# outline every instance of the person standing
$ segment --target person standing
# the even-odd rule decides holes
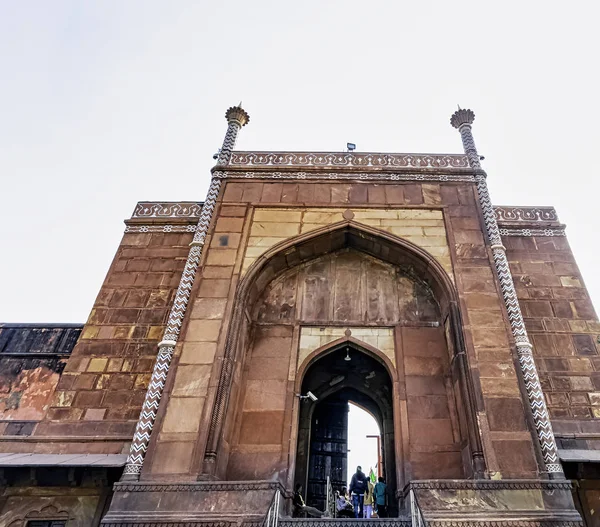
[[[383,518],[387,517],[387,487],[385,481],[383,477],[378,477],[378,483],[375,485],[373,493],[378,517]]]
[[[362,467],[358,465],[356,473],[352,477],[349,490],[351,494],[354,510],[355,518],[362,518],[364,513],[363,511],[364,505],[364,495],[367,489],[368,478],[362,471]]]
[[[374,486],[369,478],[367,482],[367,489],[364,496],[364,518],[371,519],[373,511],[374,495],[373,494],[374,490]]]

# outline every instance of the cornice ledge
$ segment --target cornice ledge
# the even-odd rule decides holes
[[[420,480],[410,482],[401,493],[406,494],[410,490],[482,490],[486,489],[495,490],[533,490],[537,489],[542,490],[572,490],[572,485],[570,481],[532,480]]]
[[[113,489],[116,492],[188,492],[211,491],[233,491],[276,490],[284,491],[284,487],[279,482],[267,481],[201,481],[203,482],[169,483],[143,482],[118,482],[114,484]]]

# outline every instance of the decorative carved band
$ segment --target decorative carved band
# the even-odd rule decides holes
[[[301,172],[257,171],[236,172],[230,171],[213,171],[213,177],[224,179],[242,178],[246,179],[317,180],[355,180],[388,181],[405,181],[409,182],[418,181],[449,182],[475,182],[475,177],[471,175],[412,173],[406,173],[402,174],[398,173],[364,172],[347,172],[343,173],[335,172]]]
[[[521,207],[495,206],[494,210],[498,223],[515,223],[558,222],[558,216],[555,209],[552,207]]]
[[[536,480],[425,480],[421,481],[411,481],[405,489],[403,493],[408,493],[409,489],[416,490],[546,490],[550,491],[555,490],[572,490],[572,485],[570,481]]]
[[[566,236],[565,230],[561,228],[532,229],[529,228],[500,228],[499,231],[501,236],[505,236],[542,237],[547,237]]]
[[[376,168],[387,167],[430,168],[470,168],[466,155],[448,154],[401,154],[379,153],[344,153],[322,152],[243,152],[239,151],[232,153],[228,166],[269,167],[299,166],[312,167],[372,167]]]
[[[168,224],[164,225],[127,225],[125,229],[125,233],[194,233],[197,229],[197,225],[193,224],[183,225],[173,225]]]
[[[203,202],[138,202],[132,215],[132,219],[141,218],[196,218],[200,216]]]
[[[170,484],[142,483],[119,482],[114,484],[114,492],[198,492],[221,491],[260,491],[264,490],[273,491],[278,490],[284,493],[284,489],[280,482],[264,481],[224,481],[212,482],[209,481],[205,482],[197,482]]]

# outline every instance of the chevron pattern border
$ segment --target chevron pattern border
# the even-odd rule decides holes
[[[488,190],[485,176],[479,174],[475,177],[477,190],[487,231],[490,241],[495,265],[517,350],[521,373],[525,384],[528,400],[532,413],[547,472],[562,475],[563,471],[559,460],[557,447],[545,402],[544,396],[532,353],[532,345],[529,340],[514,284],[497,222],[496,216]],[[472,169],[481,169],[480,160],[471,131],[471,125],[474,120],[473,111],[460,109],[452,116],[451,124],[460,131],[464,149]]]
[[[171,361],[190,298],[195,277],[201,261],[202,251],[221,187],[221,179],[213,177],[208,192],[207,197],[202,207],[186,262],[169,316],[163,339],[159,344],[159,350],[149,385],[136,427],[122,479],[126,481],[137,480],[142,470],[144,460],[156,418]],[[228,127],[219,158],[219,163],[228,164],[239,131],[242,125],[238,117],[239,111],[233,111],[235,115],[230,118],[231,108],[228,112]]]

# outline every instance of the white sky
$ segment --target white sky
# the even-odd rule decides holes
[[[348,438],[347,479],[349,484],[357,466],[361,466],[364,473],[368,475],[371,467],[377,476],[377,470],[376,466],[378,458],[377,451],[377,440],[373,438],[367,438],[366,435],[380,435],[379,427],[373,416],[361,408],[351,403],[349,404],[348,424]]]
[[[448,123],[457,103],[476,112],[474,132],[495,204],[554,205],[567,226],[570,241],[596,305],[600,300],[600,276],[594,271],[597,250],[598,168],[593,160],[600,141],[597,3],[438,1],[407,2],[355,1],[188,1],[0,1],[0,248],[0,321],[78,322],[86,319],[118,245],[127,218],[138,200],[204,200],[213,154],[220,145],[226,128],[224,110],[242,100],[252,120],[241,132],[239,150],[341,150],[348,141],[356,143],[359,151],[423,152],[462,152],[459,135]]]

